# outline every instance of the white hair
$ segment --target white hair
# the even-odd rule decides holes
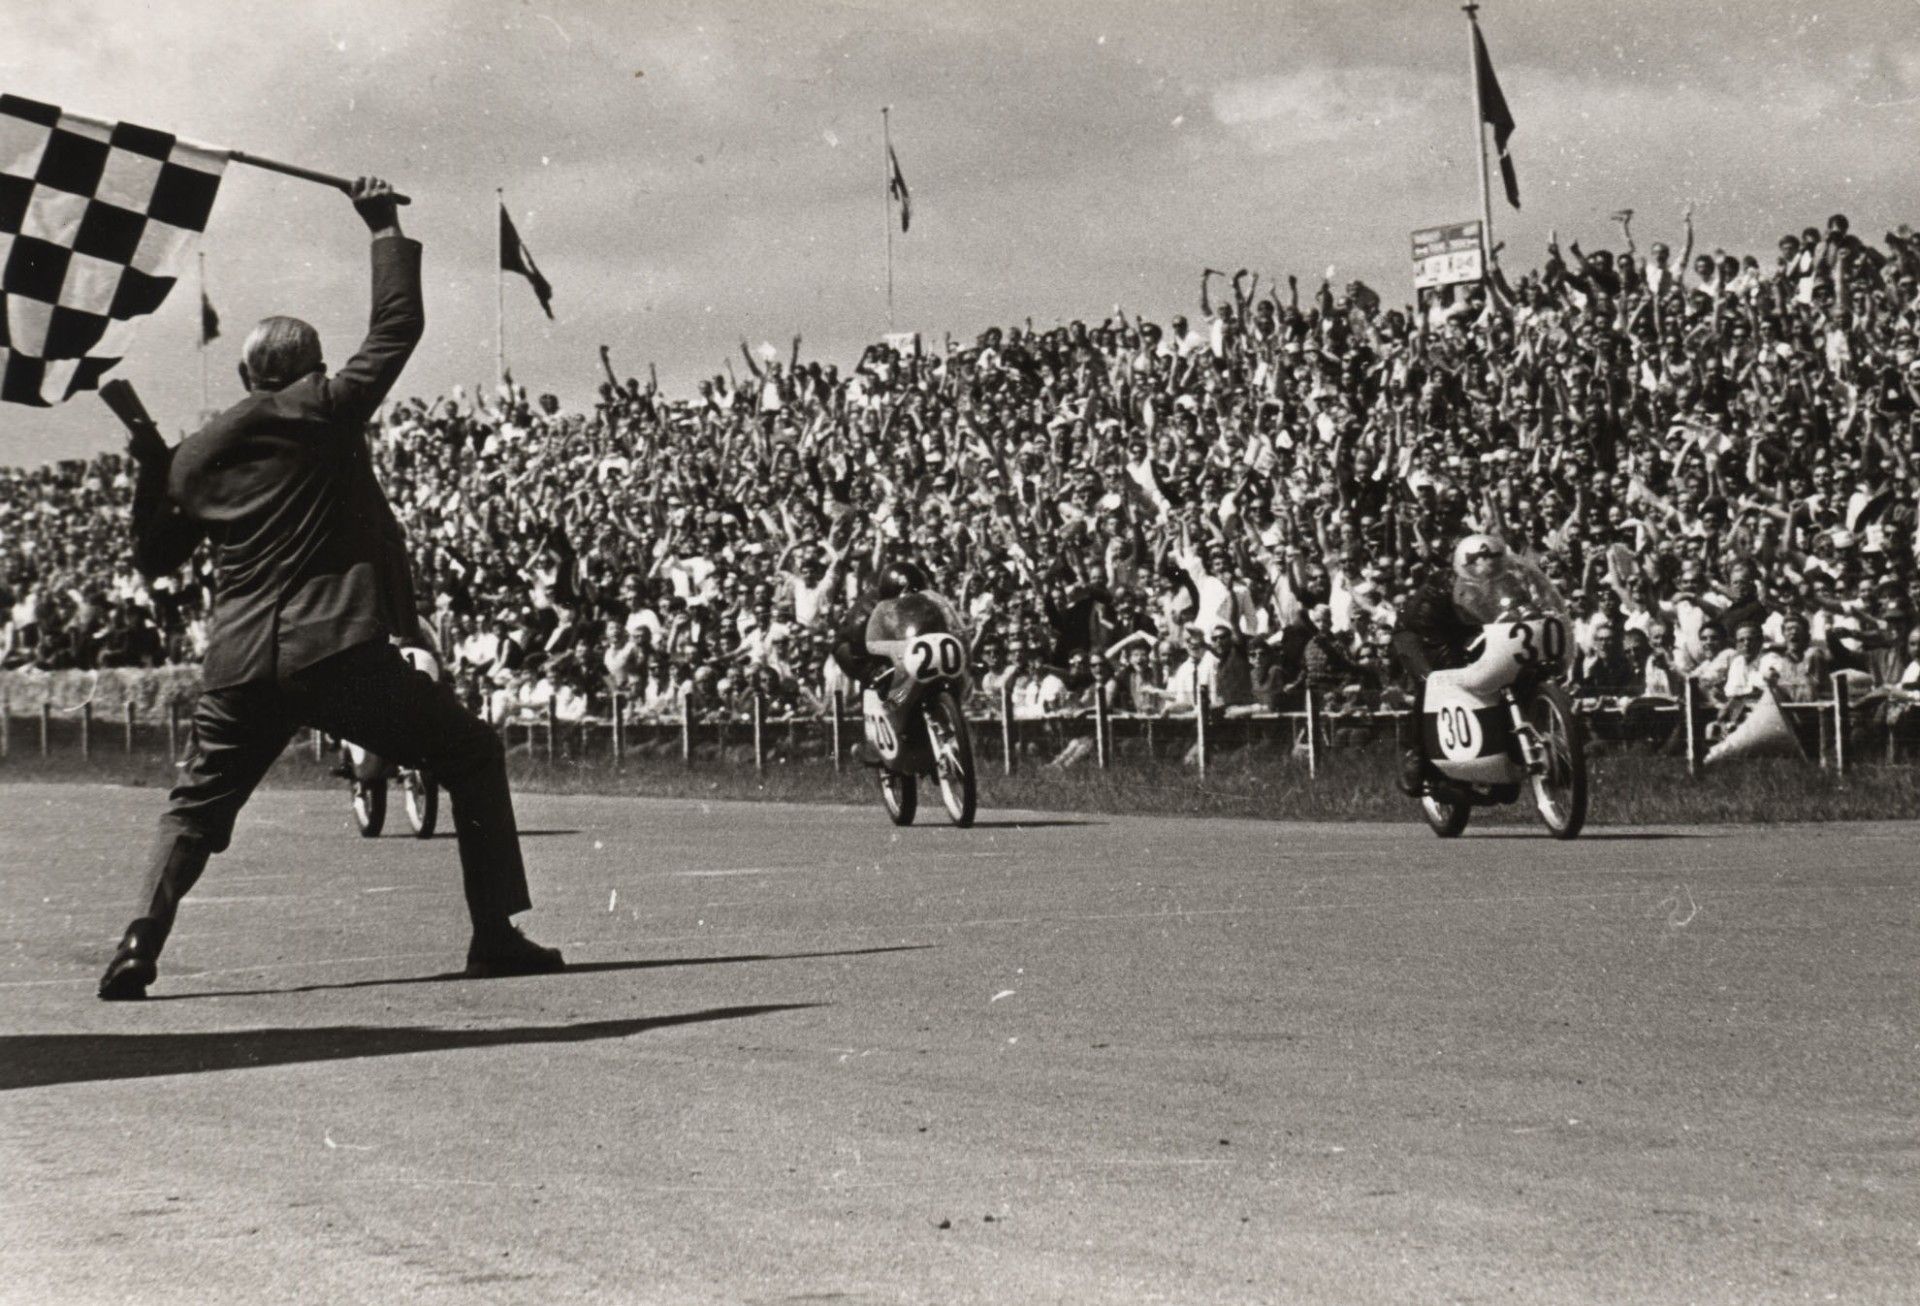
[[[250,332],[242,346],[242,356],[252,389],[269,391],[283,388],[323,365],[321,344],[316,329],[301,319],[275,315],[262,320]]]

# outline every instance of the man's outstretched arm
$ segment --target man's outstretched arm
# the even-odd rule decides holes
[[[391,186],[375,177],[356,180],[350,193],[355,207],[370,230],[373,280],[371,323],[368,335],[352,358],[328,382],[337,416],[369,418],[389,392],[424,333],[425,319],[420,277],[420,244],[403,236]]]
[[[167,482],[173,454],[129,382],[117,379],[103,384],[99,394],[129,431],[128,452],[136,464],[136,479],[132,509],[133,557],[137,571],[151,580],[171,572],[188,561],[203,536],[203,529],[168,497]]]

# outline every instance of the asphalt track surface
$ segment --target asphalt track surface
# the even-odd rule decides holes
[[[563,944],[576,969],[556,977],[458,980],[465,938],[452,839],[357,838],[340,792],[263,792],[190,901],[147,1004],[99,1004],[92,986],[122,923],[158,794],[99,786],[0,787],[0,1302],[530,1302],[1912,1302],[1920,1292],[1920,1147],[1916,1141],[1916,826],[1595,832],[1571,847],[1515,831],[1440,843],[1418,826],[1324,826],[986,813],[979,829],[890,828],[878,809],[522,795],[538,938]]]

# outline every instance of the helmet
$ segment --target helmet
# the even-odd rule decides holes
[[[929,587],[929,580],[924,571],[915,563],[908,561],[900,561],[889,566],[882,572],[878,582],[877,592],[881,599],[899,598],[902,594],[924,591]]]
[[[1460,540],[1454,549],[1453,564],[1456,576],[1471,579],[1490,579],[1504,571],[1508,553],[1506,546],[1498,537],[1487,534],[1472,534]]]

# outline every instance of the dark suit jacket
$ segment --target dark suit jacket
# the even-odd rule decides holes
[[[418,242],[389,236],[372,242],[373,303],[370,333],[352,359],[332,378],[316,371],[276,392],[254,392],[175,448],[169,464],[149,463],[137,478],[134,509],[135,563],[150,578],[181,566],[203,537],[214,545],[215,583],[202,685],[208,689],[284,678],[359,643],[393,634],[412,635],[418,622],[403,534],[372,469],[364,427],[394,384],[424,330]]]

